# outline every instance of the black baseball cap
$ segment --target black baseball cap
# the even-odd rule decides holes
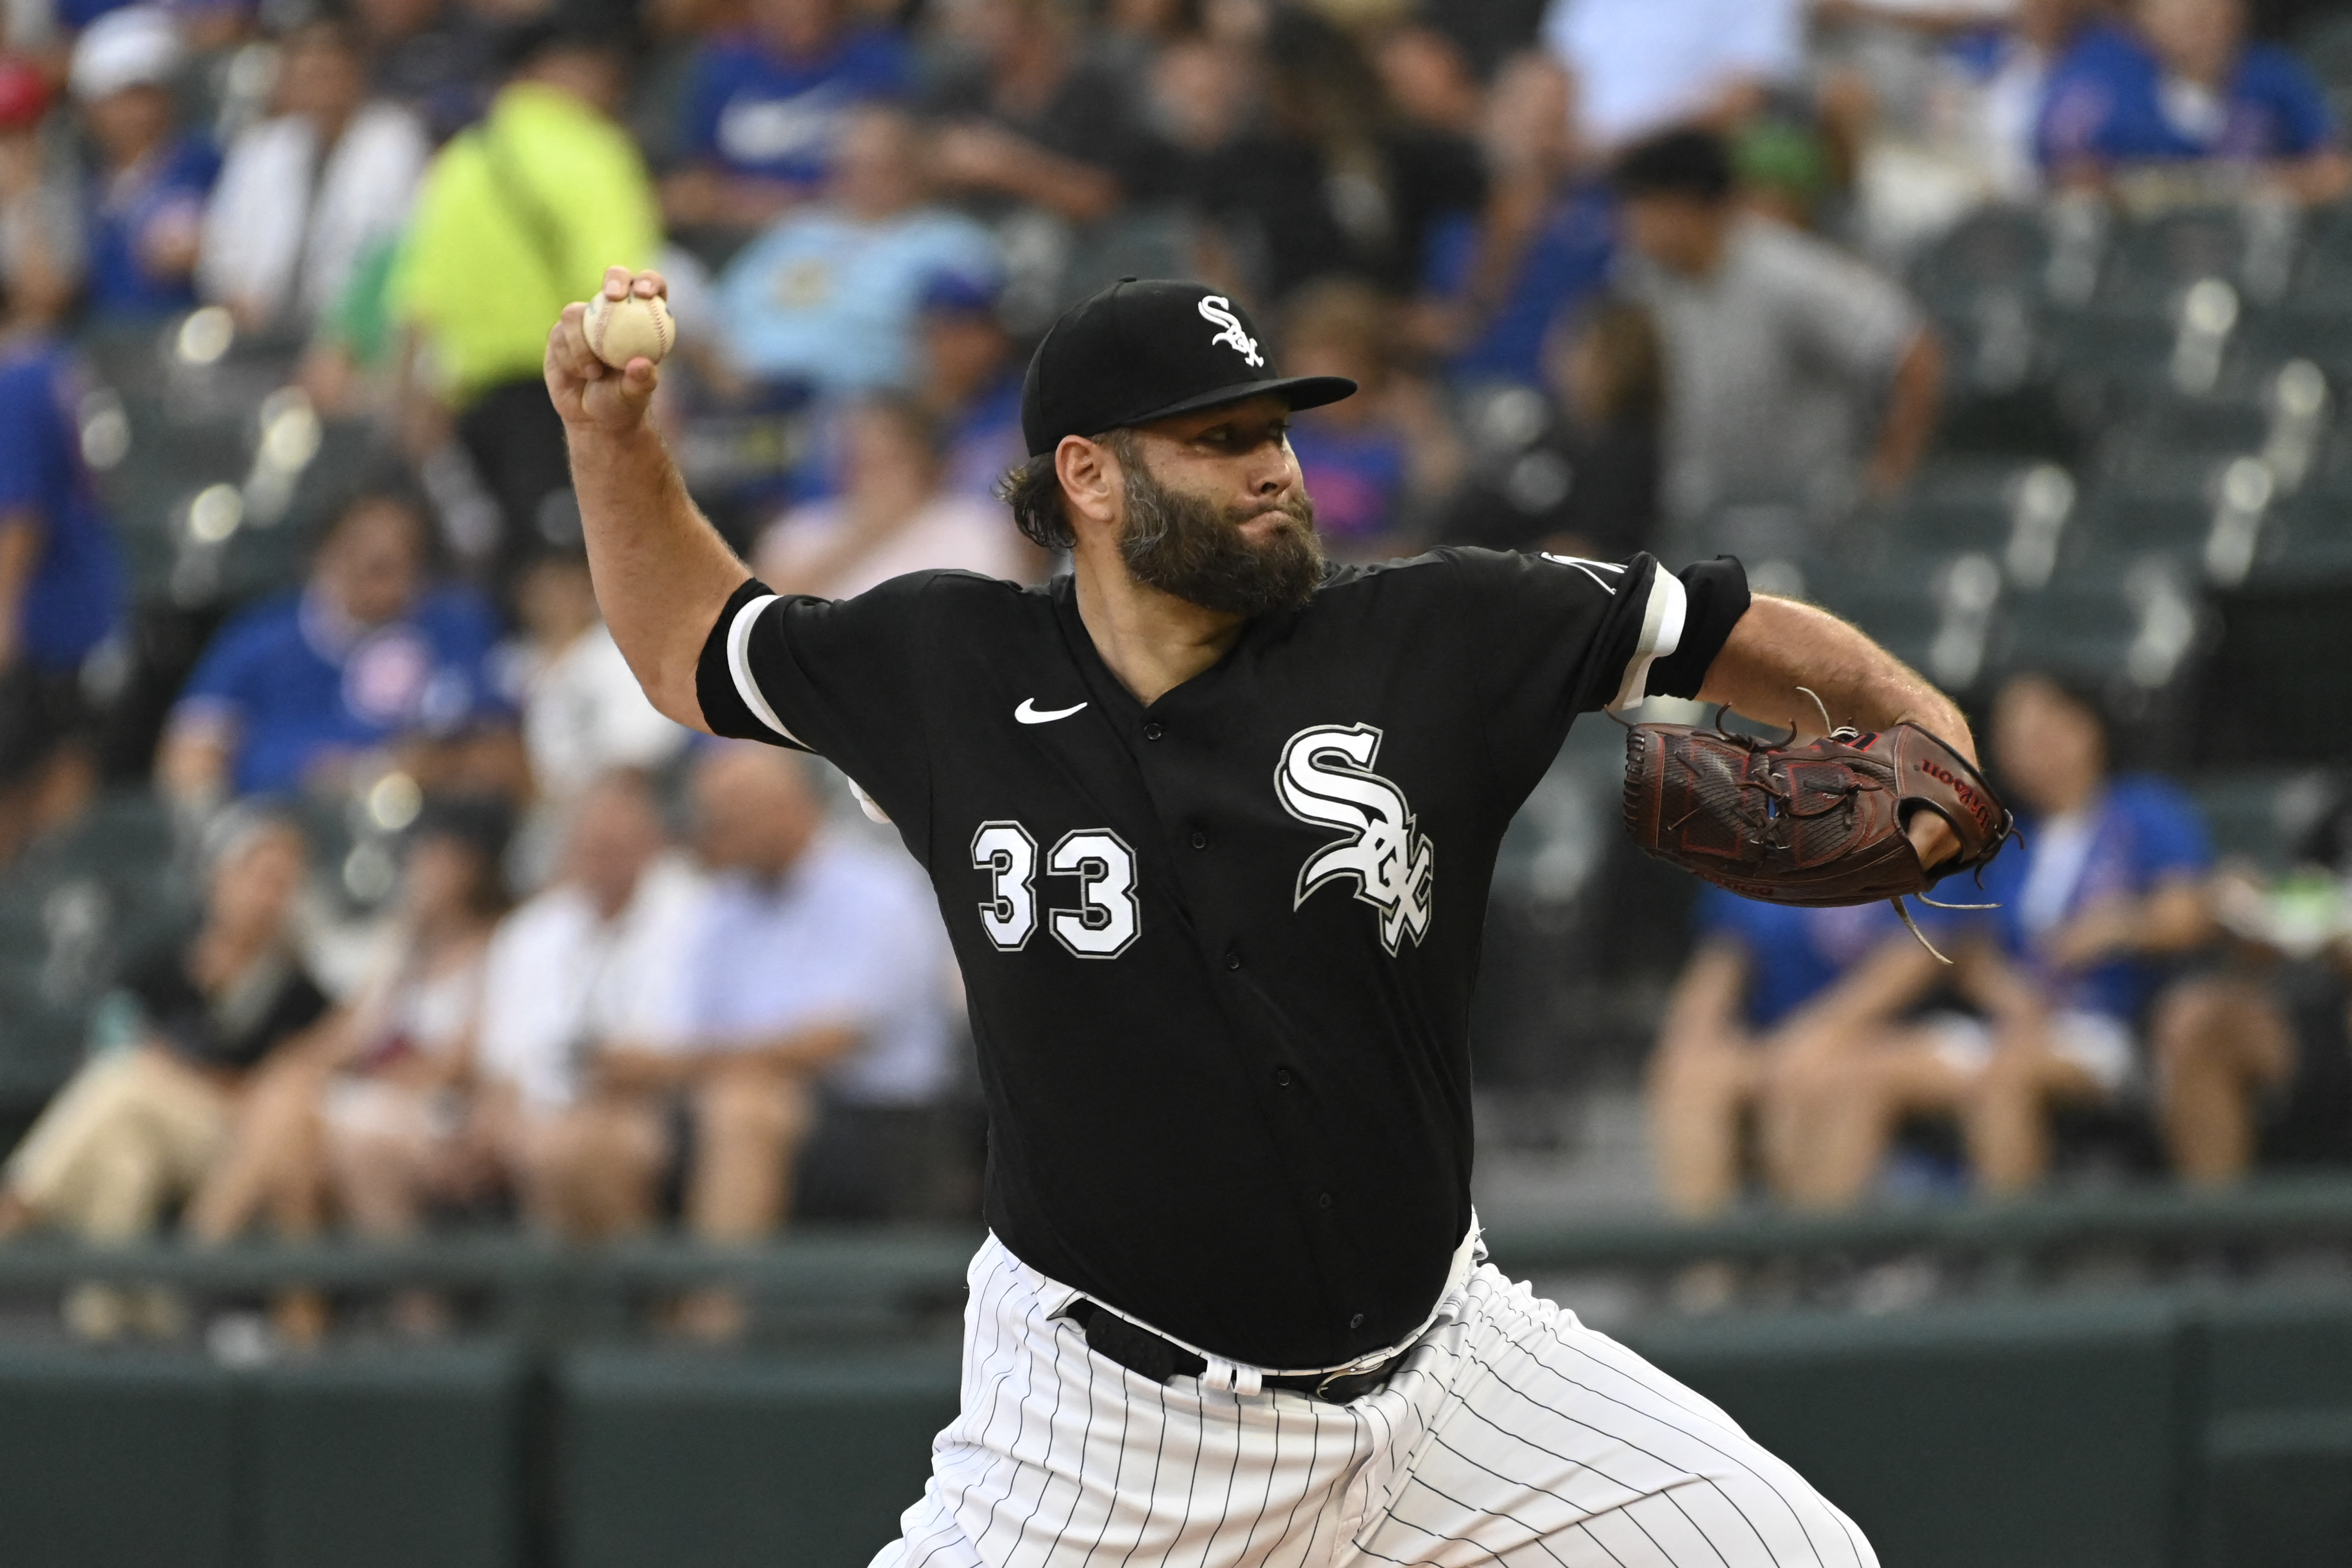
[[[1024,386],[1021,423],[1031,456],[1050,453],[1067,435],[1087,436],[1259,395],[1279,395],[1295,410],[1320,406],[1344,399],[1359,390],[1355,381],[1337,376],[1281,378],[1247,311],[1208,285],[1176,280],[1124,278],[1070,308],[1055,323],[1031,359]]]

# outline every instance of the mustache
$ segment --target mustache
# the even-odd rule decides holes
[[[1229,520],[1236,527],[1243,527],[1262,517],[1279,515],[1310,528],[1315,525],[1312,505],[1304,495],[1295,493],[1280,500],[1248,511],[1229,514]]]

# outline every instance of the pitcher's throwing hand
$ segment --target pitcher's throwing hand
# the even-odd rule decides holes
[[[656,362],[640,356],[619,371],[605,364],[590,347],[584,325],[588,306],[583,302],[568,305],[551,331],[544,374],[554,407],[568,425],[590,424],[619,435],[639,427],[660,379]],[[606,298],[616,302],[632,295],[667,300],[667,284],[658,271],[635,272],[617,265],[607,269],[602,290]]]

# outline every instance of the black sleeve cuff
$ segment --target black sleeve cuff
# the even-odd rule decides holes
[[[1743,566],[1736,559],[1726,556],[1692,565],[1679,574],[1686,597],[1684,628],[1675,653],[1653,664],[1644,689],[1645,695],[1695,698],[1732,630],[1749,607],[1750,596]]]
[[[790,743],[761,719],[744,699],[737,685],[729,652],[730,634],[738,614],[753,601],[772,596],[773,591],[755,578],[743,583],[730,598],[707,637],[697,668],[697,696],[706,724],[714,734],[731,738],[761,740],[783,746]]]

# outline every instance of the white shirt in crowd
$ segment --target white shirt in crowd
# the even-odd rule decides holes
[[[510,691],[522,712],[522,735],[533,775],[542,793],[555,800],[566,799],[604,773],[618,768],[655,771],[675,758],[690,738],[688,731],[654,708],[605,626],[599,623],[543,661],[525,653],[508,675]]]
[[[845,506],[833,498],[795,508],[768,528],[760,540],[755,557],[762,578],[772,582],[803,582],[814,572],[823,575],[810,589],[826,598],[851,598],[899,575],[932,569],[969,570],[989,577],[1025,583],[1034,575],[1035,562],[1003,505],[971,496],[942,492],[933,496],[910,519],[861,552],[846,549],[854,526]]]
[[[684,1002],[687,1035],[698,1050],[755,1045],[811,1028],[841,1023],[859,1030],[862,1042],[825,1075],[826,1086],[842,1101],[868,1105],[916,1105],[935,1100],[951,1084],[955,1070],[949,1006],[952,957],[927,879],[902,852],[828,833],[816,840],[784,876],[770,881],[734,872],[714,877],[688,951]]]
[[[251,305],[271,319],[288,315],[305,325],[335,301],[370,246],[397,238],[430,152],[430,140],[415,116],[396,104],[370,103],[356,112],[320,168],[319,129],[307,116],[279,116],[246,130],[231,145],[206,209],[196,278],[200,293],[210,301]]]
[[[2028,202],[2040,195],[2043,183],[2036,140],[2046,96],[2050,59],[2040,47],[2020,37],[2004,38],[1990,70],[1975,86],[1975,111],[1969,129],[1973,132],[1973,152],[1991,194],[2003,201]]]
[[[1554,0],[1542,25],[1546,46],[1576,75],[1582,134],[1595,147],[1620,146],[1702,112],[1736,82],[1794,83],[1804,72],[1804,0]]]
[[[581,1068],[595,1050],[609,1043],[656,1049],[674,1043],[683,1025],[687,949],[698,931],[707,882],[680,858],[660,861],[641,878],[634,897],[616,917],[605,922],[583,891],[562,883],[528,901],[502,922],[488,949],[478,1050],[482,1071],[517,1086],[527,1108],[542,1113],[570,1104],[578,1089]]]

